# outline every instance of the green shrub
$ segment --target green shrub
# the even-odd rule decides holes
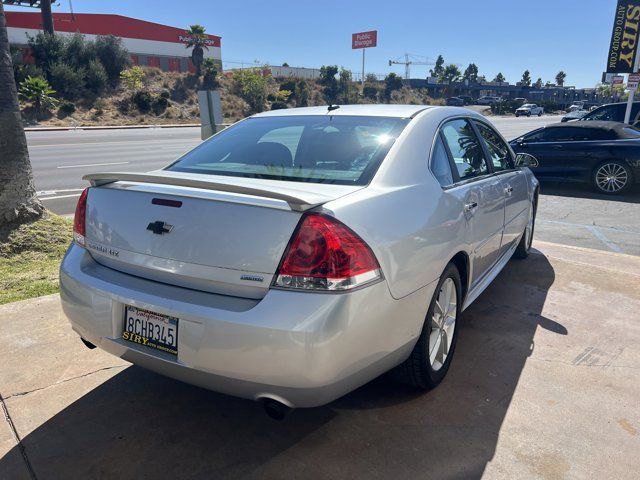
[[[236,70],[233,74],[234,87],[237,92],[249,105],[250,113],[255,113],[263,111],[265,106],[265,102],[268,94],[269,83],[266,77],[258,70],[244,69],[246,70]]]
[[[96,60],[96,53],[94,41],[86,40],[86,38],[83,34],[76,32],[70,37],[66,37],[64,41],[64,47],[63,58],[65,62],[77,68],[88,67],[91,62]]]
[[[121,39],[112,35],[103,36],[99,35],[94,42],[94,46],[96,55],[104,67],[108,77],[112,85],[116,85],[120,79],[120,72],[130,66],[130,61],[129,52],[123,46]]]
[[[159,115],[163,113],[167,108],[169,103],[167,98],[161,95],[153,99],[152,106],[153,112],[157,115]]]
[[[309,97],[310,95],[310,90],[308,82],[305,80],[299,80],[296,85],[294,92],[296,101],[296,106],[308,106]]]
[[[385,81],[384,95],[387,100],[389,100],[393,91],[402,89],[403,84],[402,83],[402,79],[393,72],[388,74],[385,78],[384,83]]]
[[[93,60],[88,63],[85,75],[85,87],[94,94],[99,95],[105,90],[108,82],[108,77],[104,66],[97,60]]]
[[[363,88],[363,95],[364,97],[369,99],[376,100],[377,98],[378,93],[378,89],[375,85],[365,84]]]
[[[34,60],[36,65],[46,72],[49,70],[49,66],[64,59],[65,51],[65,42],[63,36],[56,34],[48,34],[40,32],[33,37],[28,36],[28,44],[31,49]]]
[[[100,98],[98,98],[93,105],[93,107],[95,110],[95,115],[99,116],[103,114],[106,103],[104,99]]]
[[[76,106],[73,102],[67,101],[66,100],[61,103],[59,107],[59,112],[64,115],[62,116],[67,116],[73,114],[76,110]]]
[[[339,91],[339,87],[338,82],[335,78],[339,70],[335,64],[331,66],[322,66],[320,70],[320,76],[319,83],[324,86],[323,92],[326,102],[332,104],[337,102]]]
[[[287,109],[288,107],[287,103],[285,102],[280,101],[276,101],[271,104],[271,110]]]
[[[125,86],[129,91],[134,93],[142,89],[144,85],[145,72],[141,67],[137,66],[132,67],[121,71],[119,75]]]
[[[35,77],[45,77],[44,71],[39,67],[33,64],[26,64],[14,63],[14,77],[17,86],[24,81],[28,76]]]
[[[140,90],[135,93],[132,98],[133,102],[141,113],[146,113],[151,110],[152,102],[152,96],[148,91],[144,90]]]
[[[62,62],[58,62],[52,65],[51,64],[49,75],[52,87],[63,97],[69,99],[76,99],[80,94],[84,86],[84,80],[85,72],[84,68],[76,68],[68,64]]]
[[[171,94],[169,90],[163,90],[160,94],[160,98],[163,98],[168,100],[170,98]]]
[[[29,76],[21,83],[18,92],[19,98],[24,101],[29,102],[33,107],[37,113],[48,111],[56,107],[59,101],[52,95],[56,93],[51,87],[45,78],[39,77],[31,77]]]

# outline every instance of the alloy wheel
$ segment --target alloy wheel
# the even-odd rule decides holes
[[[620,191],[625,188],[629,180],[627,171],[623,166],[615,163],[607,163],[601,166],[600,166],[596,173],[595,178],[598,188],[604,192],[609,193],[615,193]]]
[[[429,359],[431,366],[434,371],[438,371],[444,364],[448,356],[453,339],[456,325],[457,309],[457,295],[456,286],[452,278],[447,278],[440,287],[440,291],[436,300],[433,313],[431,320],[431,330],[429,338]]]

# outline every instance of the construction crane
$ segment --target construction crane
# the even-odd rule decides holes
[[[435,65],[435,62],[431,59],[427,57],[406,53],[404,55],[404,60],[402,60],[402,57],[394,60],[389,60],[389,66],[396,64],[405,66],[405,79],[408,80],[410,79],[410,65]]]

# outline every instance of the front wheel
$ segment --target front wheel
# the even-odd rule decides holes
[[[538,115],[538,117],[541,117],[543,113],[541,112],[539,112]]]
[[[431,301],[421,334],[409,358],[397,368],[398,377],[401,381],[422,389],[427,390],[434,388],[443,380],[450,366],[457,340],[458,330],[457,321],[460,317],[462,304],[460,275],[457,268],[453,263],[449,263],[441,276]]]
[[[604,163],[597,167],[593,174],[592,181],[596,190],[602,193],[609,194],[619,194],[628,190],[632,186],[633,178],[632,173],[629,167],[623,163],[618,161],[610,161]]]
[[[527,115],[527,117],[531,117],[531,112],[528,112]]]

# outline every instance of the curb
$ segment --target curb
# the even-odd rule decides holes
[[[186,128],[201,127],[201,124],[164,124],[160,125],[133,125],[111,126],[74,126],[62,127],[64,126],[56,127],[25,127],[24,132],[57,131],[82,130],[106,130],[129,129],[140,129],[163,128]]]

